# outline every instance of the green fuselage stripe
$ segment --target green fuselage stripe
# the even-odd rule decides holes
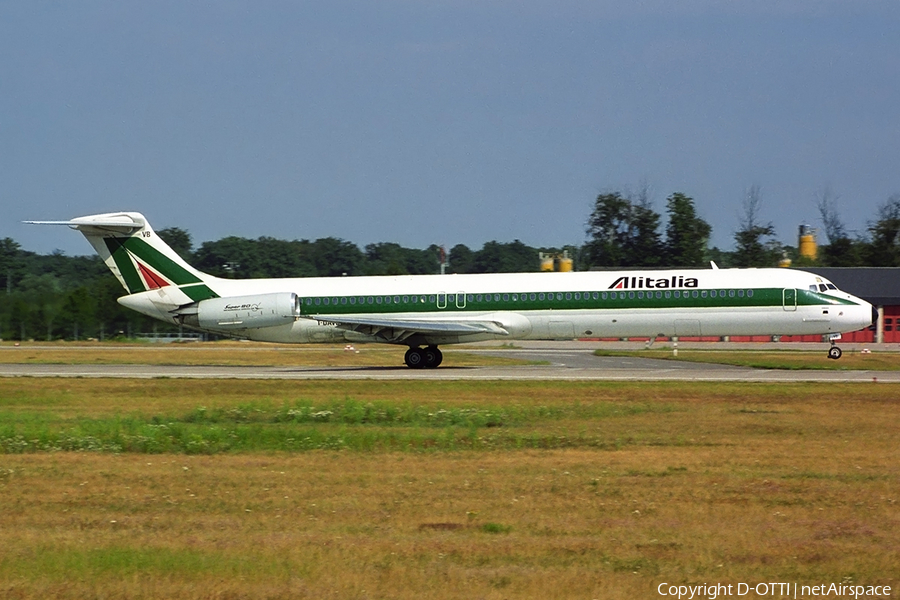
[[[302,297],[302,314],[352,314],[428,312],[463,312],[557,310],[590,310],[720,308],[777,307],[854,305],[850,301],[806,290],[786,290],[782,288],[764,288],[751,290],[715,290],[716,296],[712,296],[712,290],[621,291],[587,292],[543,292],[543,301],[538,292],[518,293],[467,294],[465,303],[458,302],[455,294],[424,294],[416,295],[408,294],[385,296]]]
[[[204,284],[194,285],[180,286],[180,290],[184,292],[190,299],[196,302],[212,298],[217,298],[220,296]]]

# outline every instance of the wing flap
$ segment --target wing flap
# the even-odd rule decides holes
[[[381,317],[360,317],[340,315],[311,315],[310,318],[325,324],[332,324],[339,328],[381,338],[389,342],[399,343],[411,336],[417,334],[450,335],[471,335],[478,334],[509,335],[509,331],[496,322],[480,320],[420,319]]]

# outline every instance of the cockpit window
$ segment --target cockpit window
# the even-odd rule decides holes
[[[826,292],[828,288],[827,288],[826,284],[819,284],[819,290],[822,292]]]
[[[809,284],[809,290],[814,292],[818,291],[817,287],[815,284],[811,284],[810,286]]]
[[[837,290],[838,288],[833,284],[829,283],[828,285],[827,283],[827,288],[830,290]]]

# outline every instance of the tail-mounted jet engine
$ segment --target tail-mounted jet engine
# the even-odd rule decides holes
[[[295,293],[284,292],[267,294],[218,298],[204,300],[194,305],[178,309],[175,313],[183,324],[195,328],[227,331],[271,327],[289,324],[300,317],[300,299]]]

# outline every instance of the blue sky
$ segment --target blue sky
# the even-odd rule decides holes
[[[585,222],[597,193],[648,186],[659,213],[676,190],[694,197],[700,214],[713,225],[713,244],[730,250],[743,194],[753,184],[762,188],[762,220],[774,222],[781,242],[794,244],[799,223],[819,224],[814,195],[829,186],[849,230],[864,230],[879,204],[900,189],[900,1],[756,1],[538,2],[522,1],[240,2],[0,2],[0,233],[33,251],[88,255],[92,249],[74,231],[21,225],[24,219],[59,219],[118,210],[142,211],[157,229],[174,225],[190,231],[196,244],[230,235],[294,239],[336,236],[361,245],[386,240],[413,247],[521,240],[536,247],[583,243]]]

